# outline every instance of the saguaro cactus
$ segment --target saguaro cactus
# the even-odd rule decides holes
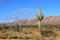
[[[43,18],[43,14],[41,13],[40,4],[38,7],[38,13],[36,17],[38,21],[38,23],[40,35],[41,37],[41,32],[42,22],[41,22]]]

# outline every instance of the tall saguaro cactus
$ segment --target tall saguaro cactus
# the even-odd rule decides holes
[[[43,14],[41,13],[40,4],[38,7],[38,13],[36,17],[38,21],[38,25],[40,34],[41,37],[41,32],[42,22],[41,22],[43,18]]]

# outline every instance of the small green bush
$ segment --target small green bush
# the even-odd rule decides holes
[[[32,39],[29,37],[25,36],[25,39]]]
[[[23,37],[19,37],[19,39],[25,39]]]
[[[4,36],[0,36],[0,38],[5,39],[7,39],[7,35],[2,35]]]
[[[32,34],[32,32],[29,32],[29,34]]]
[[[26,31],[25,34],[28,34]]]
[[[10,36],[9,39],[18,39],[18,36]]]
[[[56,34],[52,31],[41,31],[41,34],[46,37],[52,36],[56,36]]]

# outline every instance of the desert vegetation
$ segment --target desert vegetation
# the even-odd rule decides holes
[[[17,40],[59,40],[60,39],[60,25],[55,25],[55,24],[48,24],[48,23],[47,24],[42,24],[42,21],[44,17],[44,15],[41,12],[40,6],[38,6],[38,13],[36,17],[38,23],[37,25],[32,25],[30,24],[30,25],[25,25],[26,24],[26,22],[23,23],[24,25],[19,25],[18,22],[15,25],[12,25],[13,23],[9,26],[7,24],[4,23],[2,25],[0,25],[0,39],[6,39],[6,40],[9,40],[9,39],[14,39],[14,40],[17,39]],[[27,23],[31,23],[31,21]],[[32,22],[33,23],[33,22]],[[12,26],[11,26],[12,25]]]
[[[26,26],[25,28],[24,26],[19,26],[18,30],[19,29],[17,32],[15,29],[17,29],[17,28],[15,28],[16,26],[13,27],[13,26],[10,27],[10,26],[9,27],[8,26],[6,26],[7,29],[5,29],[5,27],[1,28],[1,26],[0,26],[0,39],[23,39],[23,40],[27,40],[30,39],[30,40],[46,40],[46,39],[49,39],[49,40],[56,40],[60,36],[60,28],[59,28],[60,26],[58,26],[57,25],[55,26],[55,25],[42,25],[41,34],[42,35],[42,39],[40,38],[40,33],[38,29],[38,26],[35,27],[35,26],[29,26],[28,27]],[[18,27],[18,26],[17,26]],[[7,27],[8,27],[8,28]]]

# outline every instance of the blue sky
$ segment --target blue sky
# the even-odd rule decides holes
[[[10,22],[14,21],[18,19],[22,19],[26,18],[31,19],[35,18],[38,10],[37,11],[38,7],[39,3],[40,4],[42,13],[45,15],[43,16],[56,16],[60,15],[60,0],[0,0],[0,22]]]

